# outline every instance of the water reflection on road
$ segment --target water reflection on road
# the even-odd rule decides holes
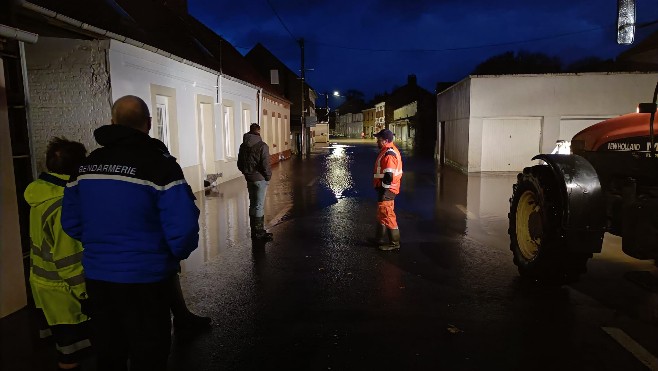
[[[395,203],[403,225],[413,222],[403,230],[403,240],[418,244],[423,255],[416,258],[426,261],[425,276],[436,275],[436,264],[446,268],[451,275],[461,275],[460,280],[465,285],[477,284],[478,275],[487,274],[501,280],[508,280],[515,275],[509,250],[508,224],[509,200],[517,173],[478,173],[466,174],[448,167],[437,171],[432,160],[417,158],[407,148],[401,147],[405,166],[401,193]],[[295,158],[275,165],[266,201],[266,225],[272,228],[283,222],[310,215],[319,210],[329,210],[327,224],[315,226],[318,230],[309,232],[321,237],[329,245],[340,242],[342,249],[358,244],[361,236],[353,236],[356,226],[344,224],[347,215],[375,207],[375,194],[372,188],[372,162],[377,152],[376,144],[370,142],[333,144],[316,147],[309,159],[303,160]],[[200,211],[201,234],[199,247],[182,265],[184,272],[199,270],[204,263],[220,258],[223,253],[237,247],[249,246],[248,198],[245,179],[239,178],[222,184],[212,192],[197,195]],[[585,282],[616,279],[623,280],[624,273],[630,270],[656,271],[653,263],[630,258],[621,252],[621,238],[606,234],[602,253],[596,255],[589,263]],[[579,283],[574,286],[613,306],[620,307],[629,305],[622,298],[613,299],[598,286]],[[475,261],[478,272],[467,270]],[[371,221],[368,216],[362,223],[374,223],[374,214]],[[641,310],[650,313],[653,308],[649,307]],[[323,250],[328,254],[334,250]]]

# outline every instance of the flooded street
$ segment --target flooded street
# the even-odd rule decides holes
[[[267,197],[265,223],[274,235],[274,242],[252,245],[248,228],[248,198],[244,179],[233,180],[206,194],[197,194],[201,215],[202,234],[200,246],[183,265],[182,285],[190,306],[195,312],[213,317],[213,329],[191,338],[175,336],[170,365],[171,370],[239,370],[252,369],[329,370],[361,369],[528,370],[651,370],[658,354],[657,295],[628,279],[631,272],[656,270],[652,262],[635,260],[622,254],[620,239],[606,235],[603,252],[588,263],[588,271],[577,284],[561,287],[543,287],[520,280],[512,259],[507,232],[508,201],[517,174],[483,173],[467,175],[448,168],[437,173],[432,159],[416,158],[403,147],[404,175],[396,206],[402,246],[399,252],[381,252],[364,242],[374,232],[376,199],[372,186],[372,165],[378,151],[374,142],[357,140],[316,146],[309,160],[291,159],[275,166]]]

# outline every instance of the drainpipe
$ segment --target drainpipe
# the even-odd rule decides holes
[[[0,37],[12,39],[22,42],[24,42],[32,44],[37,42],[38,38],[38,34],[33,33],[21,30],[17,28],[12,27],[0,24]]]
[[[261,110],[262,104],[262,99],[263,101],[262,93],[263,89],[261,88],[260,87],[257,91],[257,122],[260,127],[261,123],[261,119],[262,109]]]

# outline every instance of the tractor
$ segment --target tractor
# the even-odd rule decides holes
[[[658,259],[658,161],[654,136],[654,121],[656,113],[658,90],[657,84],[652,103],[640,103],[637,113],[630,113],[595,124],[577,133],[570,142],[570,154],[539,154],[532,160],[542,160],[543,164],[525,168],[517,177],[510,200],[509,225],[510,247],[521,276],[541,281],[567,283],[575,280],[586,271],[586,263],[593,254],[601,252],[604,232],[622,237],[622,249],[624,253],[638,259]]]
[[[517,177],[510,200],[509,225],[510,247],[513,253],[513,260],[522,276],[544,282],[567,283],[574,281],[586,270],[587,261],[595,253],[601,253],[604,232],[622,237],[622,249],[624,253],[638,259],[652,259],[658,265],[658,161],[654,130],[658,91],[657,84],[652,103],[641,103],[636,112],[606,120],[582,130],[573,137],[567,154],[562,150],[535,156],[543,164],[525,168]],[[636,18],[636,0],[618,0],[617,39],[618,44],[633,44],[636,25]]]

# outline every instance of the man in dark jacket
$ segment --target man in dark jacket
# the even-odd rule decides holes
[[[250,131],[243,136],[243,143],[241,144],[238,156],[238,167],[245,177],[247,184],[250,202],[249,213],[252,239],[267,241],[271,241],[273,237],[272,233],[267,232],[264,227],[264,204],[268,184],[272,174],[269,159],[269,149],[267,144],[262,141],[260,134],[260,127],[257,123],[250,124]]]
[[[162,142],[149,136],[151,121],[148,107],[142,99],[134,96],[125,96],[117,100],[112,107],[112,125],[101,126],[93,134],[102,147],[92,152],[71,177],[64,194],[62,217],[63,230],[70,236],[81,241],[84,248],[82,261],[85,272],[95,335],[93,339],[98,361],[98,370],[125,370],[130,359],[130,370],[166,370],[171,338],[170,306],[172,295],[172,283],[179,268],[180,261],[187,258],[198,245],[198,211],[191,189],[185,180],[181,168]]]

